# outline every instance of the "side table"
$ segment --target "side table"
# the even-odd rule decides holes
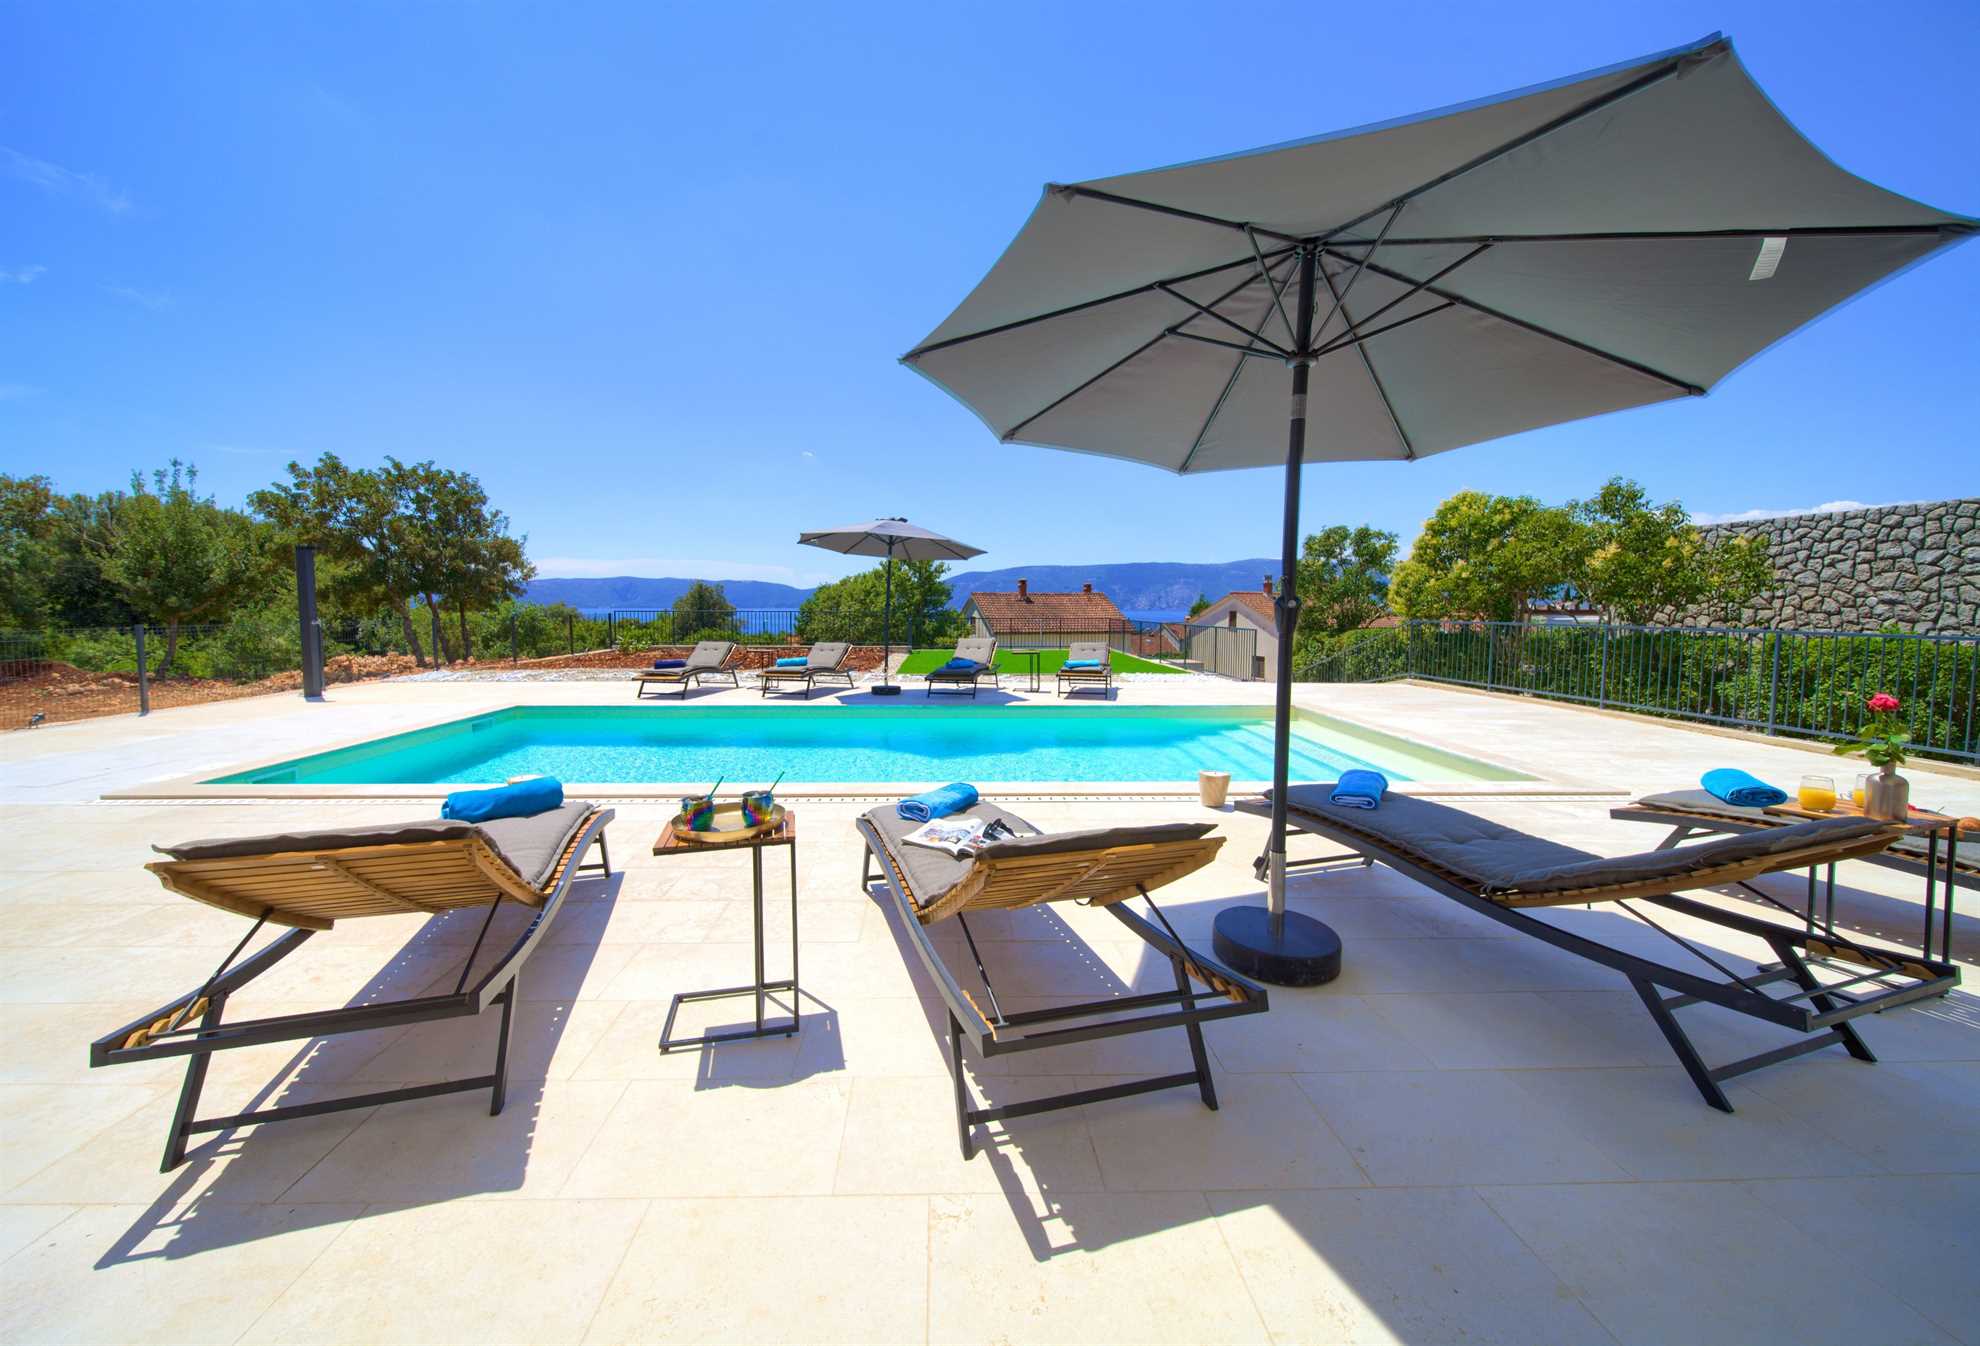
[[[652,849],[656,857],[747,850],[751,858],[753,890],[754,981],[747,985],[678,993],[673,998],[658,1046],[663,1055],[676,1049],[771,1036],[793,1036],[800,1031],[798,963],[796,814],[787,810],[783,822],[771,831],[734,842],[698,842],[678,838],[671,820],[662,830]],[[777,845],[788,848],[790,860],[792,971],[788,980],[765,981],[764,851]],[[680,1008],[684,1002],[732,997],[750,994],[754,999],[754,1027],[708,1033],[690,1038],[675,1038],[672,1031]],[[784,1023],[766,1023],[766,996],[773,991],[788,991],[792,997],[790,1013]]]

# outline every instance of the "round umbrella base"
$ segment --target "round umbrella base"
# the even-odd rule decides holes
[[[1239,974],[1274,985],[1301,987],[1320,985],[1335,979],[1341,971],[1342,943],[1337,933],[1323,922],[1289,911],[1276,921],[1264,905],[1228,908],[1217,915],[1213,927],[1214,956]]]
[[[902,689],[896,685],[882,683],[868,689],[870,695],[878,697],[896,696],[900,694]]]

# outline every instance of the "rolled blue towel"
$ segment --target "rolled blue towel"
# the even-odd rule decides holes
[[[660,670],[685,667],[687,662],[685,659],[658,659],[653,662],[653,669]]]
[[[1389,785],[1385,776],[1373,770],[1353,769],[1341,773],[1330,796],[1330,802],[1337,806],[1364,809],[1374,809],[1378,807]]]
[[[1700,784],[1704,790],[1724,802],[1737,807],[1764,808],[1785,803],[1789,797],[1786,792],[1763,781],[1743,770],[1732,768],[1720,768],[1706,772],[1701,778]]]
[[[775,666],[781,668],[804,667],[808,662],[808,656],[797,656],[793,657],[781,657],[776,659]]]
[[[1062,667],[1068,669],[1098,669],[1101,665],[1101,661],[1097,660],[1083,659],[1081,660],[1068,660],[1063,662]]]
[[[898,816],[905,820],[921,823],[969,809],[978,802],[978,791],[969,784],[957,782],[901,800],[897,807]]]
[[[560,807],[563,802],[563,786],[555,778],[538,777],[501,787],[457,792],[448,795],[441,811],[442,818],[479,823],[504,818],[529,816]]]

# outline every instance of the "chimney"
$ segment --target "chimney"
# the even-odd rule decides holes
[[[1017,581],[1017,595],[1021,601],[1028,601],[1028,580],[1020,577]]]
[[[1093,585],[1091,581],[1083,583],[1082,592],[1088,595],[1093,594]]]
[[[1262,590],[1268,596],[1274,596],[1274,582],[1272,576],[1268,575],[1263,578]]]

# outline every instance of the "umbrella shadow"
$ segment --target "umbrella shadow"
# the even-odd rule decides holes
[[[551,943],[562,924],[602,930],[624,883],[621,873],[575,879],[555,922],[518,975],[519,1000],[512,1020],[504,1110],[491,1118],[489,1091],[480,1089],[210,1133],[189,1148],[185,1162],[160,1178],[165,1185],[94,1263],[97,1270],[132,1261],[180,1258],[350,1217],[350,1207],[388,1200],[397,1205],[420,1205],[519,1189],[525,1180],[541,1113],[547,1069],[567,1028],[575,998],[597,953],[596,937]],[[246,1049],[243,1057],[288,1052],[257,1085],[218,1052],[200,1105],[203,1115],[227,1115],[487,1074],[494,1058],[501,1011],[492,1007],[480,1015]],[[473,948],[486,908],[461,908],[428,918],[345,1003],[354,1006],[451,993],[465,970],[468,984],[491,969],[527,929],[537,912],[513,903],[498,908],[479,949]],[[293,1200],[284,1221],[256,1220],[255,1210]],[[306,945],[293,956],[301,973],[314,949]],[[237,998],[243,1018],[256,1014],[245,991]],[[360,1185],[339,1191],[342,1178]]]

